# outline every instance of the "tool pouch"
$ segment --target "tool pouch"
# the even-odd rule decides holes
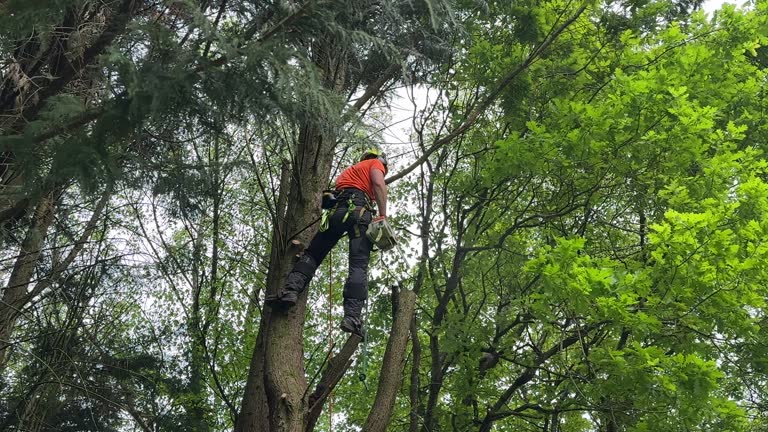
[[[384,251],[394,248],[397,243],[397,239],[394,231],[385,218],[375,222],[370,223],[367,229],[366,234],[373,244],[381,250]]]
[[[330,209],[334,207],[338,204],[338,198],[334,190],[324,190],[322,195],[322,199],[321,204],[322,209]]]

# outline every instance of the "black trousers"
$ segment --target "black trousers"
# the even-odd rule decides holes
[[[304,254],[294,266],[286,281],[285,289],[302,292],[308,284],[317,268],[342,237],[346,234],[349,239],[349,270],[343,293],[344,298],[366,300],[368,295],[368,266],[373,245],[365,234],[373,216],[371,211],[366,208],[364,195],[354,194],[343,195],[340,204],[329,217],[328,229],[317,233],[311,241]],[[352,199],[353,207],[349,206],[348,199]]]

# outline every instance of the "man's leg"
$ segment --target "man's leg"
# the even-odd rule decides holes
[[[293,268],[287,277],[284,285],[277,295],[273,302],[276,306],[291,307],[295,305],[298,300],[298,296],[302,293],[309,283],[317,268],[344,233],[336,227],[332,226],[325,231],[318,232],[311,241],[309,246],[304,253],[295,264]]]
[[[353,229],[349,231],[349,273],[343,292],[344,300],[343,304],[344,316],[340,326],[342,331],[363,336],[362,311],[365,305],[368,294],[368,269],[372,244],[365,234],[365,230],[370,219],[369,213],[357,230]]]

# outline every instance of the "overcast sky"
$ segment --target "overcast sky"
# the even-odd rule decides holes
[[[710,14],[714,11],[720,8],[723,3],[728,3],[740,5],[742,1],[736,1],[732,0],[728,1],[724,0],[706,0],[703,4],[703,8],[706,12]]]

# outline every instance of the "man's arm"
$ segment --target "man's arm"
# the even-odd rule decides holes
[[[370,176],[378,211],[379,217],[376,219],[387,217],[387,187],[384,178],[384,174],[379,168],[372,168],[370,171]]]

